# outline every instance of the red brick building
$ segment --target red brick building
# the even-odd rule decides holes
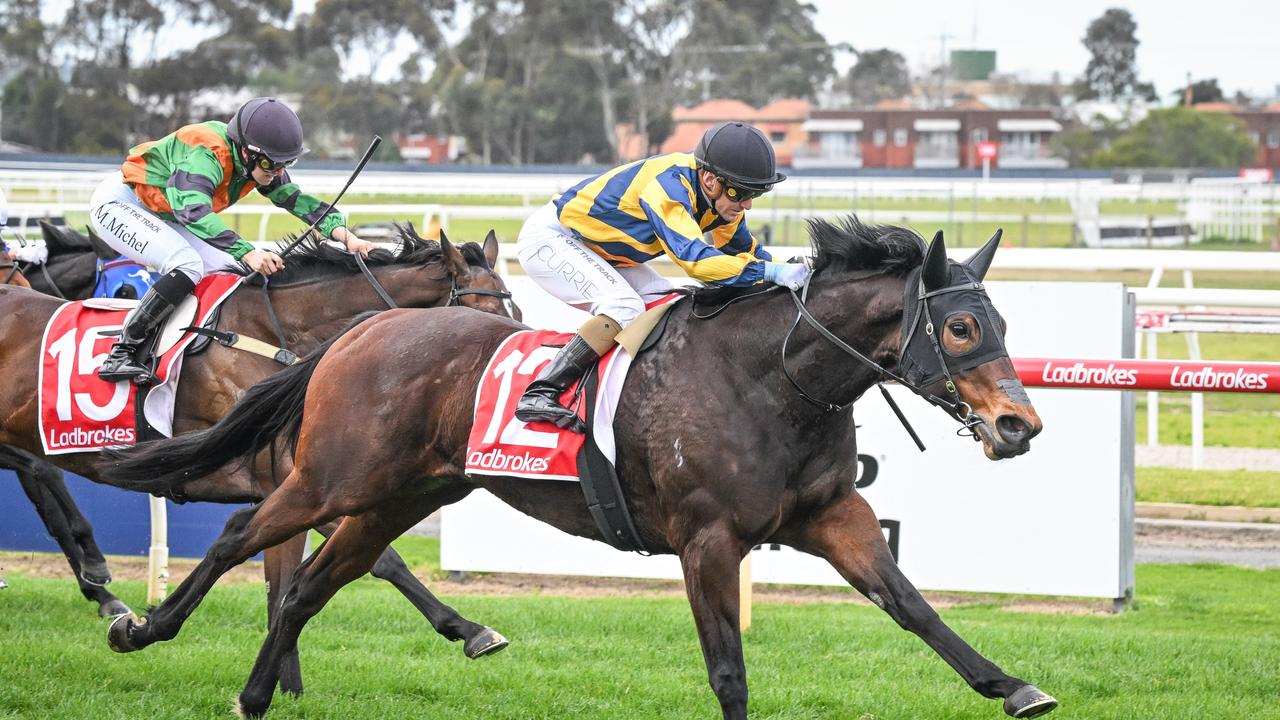
[[[1207,112],[1218,112],[1229,113],[1245,123],[1247,133],[1256,146],[1256,151],[1253,163],[1254,167],[1280,168],[1280,103],[1273,103],[1261,109],[1241,109],[1229,103],[1201,103],[1194,106],[1196,110]]]
[[[694,148],[705,131],[721,121],[742,121],[754,125],[764,132],[774,147],[778,162],[783,165],[792,165],[794,153],[804,147],[808,139],[803,126],[811,111],[811,104],[801,99],[781,99],[759,109],[737,100],[717,99],[704,102],[692,108],[678,107],[673,110],[672,116],[675,126],[671,135],[661,144],[660,153],[689,152]]]
[[[892,168],[982,168],[976,145],[989,142],[995,144],[998,154],[991,167],[1020,168],[1066,168],[1066,161],[1051,155],[1051,138],[1063,128],[1055,119],[1053,109],[1022,109],[1000,110],[981,107],[965,107],[925,110],[890,106],[858,110],[813,110],[803,126],[808,136],[807,144],[795,154],[795,167]]]

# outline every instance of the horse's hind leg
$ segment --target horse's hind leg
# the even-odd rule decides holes
[[[433,595],[409,569],[403,560],[393,548],[387,546],[370,571],[373,576],[391,583],[426,617],[438,634],[451,641],[465,640],[463,648],[465,656],[473,659],[498,652],[510,644],[506,638],[492,629],[468,620]],[[316,529],[328,538],[339,525],[336,521]]]
[[[223,532],[210,548],[205,557],[168,598],[138,622],[127,616],[119,619],[108,629],[108,644],[118,652],[128,652],[140,649],[155,642],[172,639],[219,577],[228,570],[267,548],[277,545],[302,532],[339,514],[326,507],[322,499],[302,488],[287,482],[260,504],[232,513]]]
[[[697,629],[711,686],[719,700],[724,720],[745,720],[747,716],[747,685],[740,630],[739,570],[745,551],[744,546],[728,528],[707,527],[699,531],[693,540],[680,549],[679,554],[684,574],[686,590]]]
[[[964,678],[974,690],[989,698],[1005,698],[1004,709],[1012,717],[1029,718],[1047,713],[1056,707],[1057,701],[1024,681],[1006,674],[992,662],[977,652],[948,627],[903,574],[892,557],[877,520],[867,503],[857,493],[852,493],[825,508],[803,528],[797,548],[826,558],[845,579],[887,613],[902,627],[918,635]]]
[[[301,563],[306,542],[305,532],[264,551],[264,573],[267,590],[267,607],[268,629],[278,614],[280,605],[293,575]],[[303,693],[303,684],[297,650],[283,657],[280,672],[280,690],[296,697]]]
[[[272,626],[238,701],[238,708],[243,717],[258,718],[265,714],[271,703],[281,656],[296,649],[298,637],[308,620],[321,610],[340,588],[368,572],[391,541],[442,504],[453,502],[465,495],[469,487],[408,498],[398,497],[387,499],[360,515],[343,518],[337,530],[299,569],[287,591],[276,621]]]
[[[92,538],[92,528],[79,512],[66,489],[61,470],[33,456],[6,447],[0,449],[0,466],[14,470],[25,493],[31,501],[47,530],[58,544],[71,569],[82,594],[87,599],[97,604],[100,617],[111,617],[129,614],[130,609],[103,585],[111,579],[105,561]],[[96,554],[96,563],[85,559]],[[69,507],[73,510],[70,514],[65,510]]]

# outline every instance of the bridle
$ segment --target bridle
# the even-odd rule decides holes
[[[788,290],[797,308],[797,318],[784,338],[781,350],[781,363],[784,375],[796,390],[804,399],[830,413],[838,412],[853,404],[858,398],[841,405],[817,399],[804,391],[786,366],[786,353],[788,342],[802,319],[836,347],[876,373],[876,384],[893,411],[921,450],[925,449],[918,436],[884,386],[884,382],[892,381],[902,385],[932,404],[939,407],[961,424],[956,434],[979,440],[975,428],[983,422],[972,410],[971,406],[962,399],[954,382],[952,369],[943,350],[930,313],[928,299],[944,294],[966,290],[982,290],[982,283],[975,282],[950,286],[932,291],[926,291],[922,275],[917,290],[915,320],[903,335],[901,349],[903,355],[909,354],[911,341],[918,329],[922,327],[940,364],[950,399],[941,397],[891,371],[843,341],[813,317],[805,305],[812,275],[799,292]],[[919,325],[922,316],[926,324]]]
[[[14,277],[19,271],[17,264],[18,263],[11,262],[7,263],[0,263],[0,270],[9,269],[9,272],[5,275],[4,280],[0,284],[1,285],[6,285],[10,283]]]
[[[511,301],[512,296],[511,292],[475,287],[458,287],[456,274],[450,273],[450,291],[446,307],[462,305],[461,297],[469,295],[476,295],[496,297],[505,302]],[[355,252],[354,257],[359,268],[376,293],[391,310],[399,307],[369,269],[363,256]]]
[[[45,281],[53,292],[59,299],[66,300],[68,299],[58,286],[48,271],[47,267],[47,262],[38,264],[28,263],[15,263],[0,264],[0,271],[8,267],[9,271],[5,276],[3,281],[0,285],[9,284],[15,274],[21,272],[24,276],[28,276],[32,267],[38,267]]]

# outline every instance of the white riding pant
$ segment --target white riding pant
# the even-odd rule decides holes
[[[234,258],[197,237],[183,226],[163,219],[141,203],[132,187],[124,183],[121,173],[116,173],[101,183],[93,193],[90,203],[90,222],[100,238],[119,253],[135,261],[154,268],[161,276],[178,269],[196,283],[211,272],[237,263]]]
[[[645,310],[645,303],[669,292],[675,285],[645,265],[615,268],[573,236],[572,232],[558,221],[554,204],[549,202],[533,214],[522,227],[516,245],[518,260],[530,277],[543,289],[553,296],[572,306],[586,311],[593,315],[606,315],[624,328]]]

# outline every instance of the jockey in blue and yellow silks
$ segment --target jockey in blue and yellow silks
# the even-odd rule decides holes
[[[711,202],[702,193],[696,192],[698,161],[691,153],[673,153],[631,163],[580,183],[554,201],[559,220],[579,240],[613,267],[634,267],[666,254],[691,277],[711,285],[751,285],[763,279],[764,262],[772,259],[751,234],[741,212],[730,220],[717,214]],[[704,234],[710,234],[710,243],[703,241]]]
[[[743,216],[755,199],[783,180],[771,144],[758,129],[744,123],[726,122],[709,129],[692,153],[673,153],[631,163],[583,181],[536,212],[523,226],[517,242],[518,259],[530,277],[553,296],[593,315],[531,385],[520,401],[515,416],[525,422],[544,421],[582,432],[577,415],[560,404],[559,396],[614,344],[617,333],[645,310],[643,296],[659,296],[674,286],[643,263],[662,255],[669,257],[691,277],[710,285],[747,286],[767,281],[798,289],[809,273],[805,265],[775,263],[748,230]]]

